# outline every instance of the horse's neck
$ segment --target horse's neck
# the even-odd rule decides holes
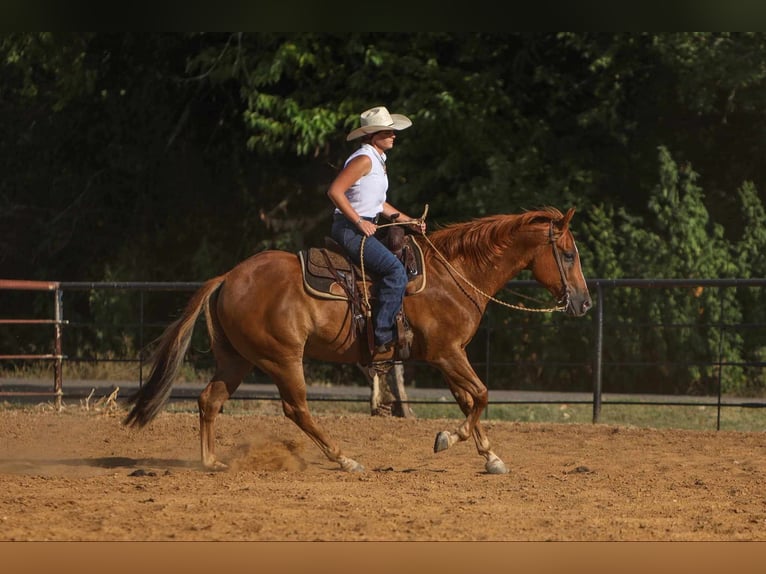
[[[501,253],[491,259],[488,264],[480,265],[457,256],[451,260],[446,258],[442,262],[446,267],[443,277],[446,284],[454,283],[462,290],[473,295],[472,291],[477,292],[482,295],[494,297],[504,286],[510,280],[521,272],[527,266],[527,261],[521,257],[514,257],[513,254]],[[489,300],[481,296],[480,310],[483,311]]]
[[[495,258],[492,264],[469,272],[475,282],[476,286],[480,288],[487,294],[493,296],[499,292],[506,284],[523,270],[525,265],[519,258],[508,257],[504,254]]]
[[[439,274],[445,289],[463,292],[463,296],[468,295],[482,314],[490,297],[494,297],[506,284],[528,266],[540,246],[534,242],[537,234],[527,233],[527,229],[521,229],[518,216],[488,218],[477,223],[456,226],[452,231],[446,231],[431,245],[435,250],[434,259],[442,259],[442,270]]]
[[[474,222],[456,225],[453,229],[437,233],[439,237],[432,246],[440,257],[444,257],[448,266],[457,269],[467,282],[489,294],[494,295],[510,280],[527,267],[538,246],[533,244],[532,237],[524,227],[525,221],[515,215],[490,217]]]

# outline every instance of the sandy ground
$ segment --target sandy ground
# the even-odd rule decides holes
[[[655,541],[766,541],[766,437],[763,433],[663,430],[611,426],[485,422],[494,450],[505,460],[510,472],[504,475],[487,475],[472,440],[435,455],[431,448],[439,430],[453,430],[457,421],[373,417],[365,415],[317,415],[348,455],[367,467],[364,473],[345,473],[329,462],[302,432],[280,414],[222,414],[218,422],[218,454],[231,468],[219,474],[203,470],[198,463],[198,424],[196,414],[165,412],[142,431],[122,427],[122,409],[94,411],[71,406],[60,413],[48,408],[0,409],[0,541]]]

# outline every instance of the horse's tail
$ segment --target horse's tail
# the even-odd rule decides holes
[[[124,420],[124,425],[143,427],[155,418],[169,398],[172,386],[182,365],[191,340],[196,321],[204,307],[206,314],[209,334],[213,337],[209,306],[210,299],[226,278],[224,274],[208,281],[192,296],[181,317],[171,324],[159,338],[157,347],[153,356],[153,365],[149,379],[127,402],[134,406]]]

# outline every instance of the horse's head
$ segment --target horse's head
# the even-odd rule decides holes
[[[576,209],[571,208],[562,218],[550,218],[547,232],[548,244],[539,250],[537,255],[531,262],[529,267],[535,279],[549,290],[561,306],[564,306],[567,314],[573,316],[583,316],[592,306],[592,302],[586,282],[582,272],[579,254],[572,234],[569,228],[569,223]]]

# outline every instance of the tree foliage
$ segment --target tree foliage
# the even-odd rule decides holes
[[[766,141],[766,34],[758,32],[592,33],[42,33],[0,34],[0,169],[0,276],[30,279],[83,280],[201,280],[226,270],[255,251],[273,247],[294,250],[321,241],[328,231],[331,210],[324,191],[355,144],[344,141],[363,109],[381,104],[412,117],[414,127],[400,134],[389,161],[392,203],[413,214],[429,205],[431,226],[497,212],[512,212],[548,205],[579,208],[575,227],[587,277],[762,277],[766,273],[763,146]],[[647,290],[633,290],[608,301],[611,316],[712,325],[723,317],[763,317],[763,295],[752,290],[734,295],[676,293],[655,302]],[[648,353],[661,358],[684,352],[700,357],[718,344],[714,330],[688,329],[676,339],[636,335],[615,341],[614,357]],[[758,337],[724,343],[735,360],[766,356],[766,341]],[[692,387],[708,375],[688,368],[678,384]],[[730,384],[742,389],[752,377],[744,370]],[[680,370],[661,374],[670,380]]]

